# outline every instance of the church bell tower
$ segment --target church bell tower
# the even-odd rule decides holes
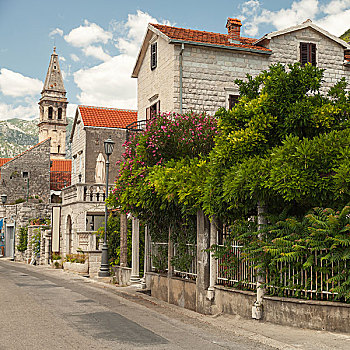
[[[39,127],[39,142],[51,137],[51,158],[65,159],[65,154],[66,130],[67,122],[66,111],[68,102],[66,96],[66,91],[64,87],[62,76],[59,64],[58,56],[56,52],[56,48],[54,48],[50,61],[43,89],[41,93],[42,96],[39,102],[40,120],[38,125]]]

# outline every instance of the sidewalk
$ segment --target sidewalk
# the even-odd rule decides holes
[[[225,332],[230,332],[235,334],[261,343],[279,349],[332,350],[350,350],[350,334],[345,334],[320,331],[283,326],[251,319],[245,319],[237,315],[220,314],[218,315],[203,315],[165,302],[143,293],[141,289],[133,286],[121,287],[99,281],[98,279],[91,279],[92,282],[109,289],[121,296],[134,302],[147,301],[152,305],[156,305],[160,307],[164,310],[164,314],[171,313],[173,316],[174,313],[194,319],[199,322],[203,322],[220,329]],[[147,307],[147,303],[141,303]]]
[[[44,265],[35,266],[20,264],[30,269],[39,269],[46,274],[53,276],[60,276],[65,279],[80,279],[86,283],[98,288],[102,288],[130,301],[137,303],[147,308],[152,309],[170,318],[179,319],[187,319],[198,323],[202,323],[214,328],[221,332],[234,334],[272,347],[278,349],[333,350],[350,350],[350,334],[343,334],[290,327],[249,319],[245,319],[235,315],[220,314],[212,316],[210,315],[203,315],[162,301],[146,294],[139,288],[134,286],[122,287],[109,283],[109,278],[99,279],[86,278],[77,274],[66,272],[62,270],[56,270]]]

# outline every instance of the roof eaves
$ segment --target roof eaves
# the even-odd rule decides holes
[[[143,60],[147,50],[148,42],[149,41],[151,37],[151,33],[155,33],[163,38],[167,41],[169,41],[169,37],[167,36],[156,28],[150,23],[149,22],[146,33],[142,42],[142,45],[139,51],[139,52],[131,77],[133,78],[137,78]]]
[[[283,29],[283,30],[271,32],[267,34],[253,43],[255,45],[259,43],[265,39],[270,39],[276,36],[282,35],[309,27],[329,38],[336,42],[342,46],[348,49],[350,49],[350,44],[347,43],[343,40],[333,35],[327,31],[319,27],[310,21],[308,21],[298,25]]]
[[[181,43],[193,45],[197,45],[202,46],[219,48],[224,49],[239,51],[242,51],[254,53],[271,55],[273,51],[269,49],[263,50],[249,48],[236,46],[231,46],[223,45],[208,43],[192,41],[181,40],[177,39],[170,39],[170,43]]]

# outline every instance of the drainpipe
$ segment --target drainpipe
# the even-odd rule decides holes
[[[183,59],[184,43],[182,43],[180,52],[179,56],[180,64],[180,83],[179,81],[180,87],[180,114],[184,113],[183,112],[182,93],[183,95]]]

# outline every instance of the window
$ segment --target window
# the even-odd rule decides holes
[[[51,119],[52,119],[53,115],[53,109],[54,108],[50,107],[48,109],[48,118]]]
[[[56,153],[60,153],[60,145],[58,145],[58,152]]]
[[[156,103],[146,109],[146,120],[152,119],[151,118],[159,113],[160,113],[160,101],[157,101]]]
[[[29,172],[25,171],[23,171],[23,178],[28,178],[29,176]]]
[[[152,45],[151,43],[151,68],[152,70],[156,68],[157,66],[157,43],[153,43]]]
[[[58,108],[58,119],[61,120],[62,118],[62,108]]]
[[[238,103],[239,99],[239,95],[229,95],[228,100],[229,110],[230,110]]]
[[[300,61],[302,66],[303,66],[308,63],[310,63],[314,66],[316,66],[316,44],[310,43],[300,43]]]

